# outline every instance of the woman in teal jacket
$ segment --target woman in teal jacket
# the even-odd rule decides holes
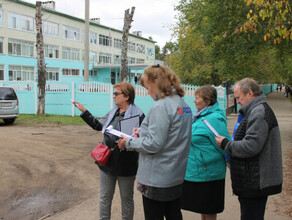
[[[212,220],[217,218],[217,214],[224,210],[225,178],[226,170],[225,155],[225,151],[217,147],[215,136],[211,130],[205,124],[202,119],[205,118],[220,135],[223,134],[230,139],[227,129],[227,122],[223,111],[219,106],[217,102],[217,93],[215,88],[209,85],[205,85],[196,90],[194,103],[196,104],[197,111],[194,116],[192,126],[192,134],[191,145],[187,165],[187,169],[185,177],[183,195],[181,208],[187,210],[201,214],[201,220]]]

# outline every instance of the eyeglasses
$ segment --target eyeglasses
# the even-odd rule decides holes
[[[124,94],[122,93],[115,92],[114,91],[113,96],[117,96],[121,94]]]

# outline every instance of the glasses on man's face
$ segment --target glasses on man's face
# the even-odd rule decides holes
[[[115,92],[114,91],[113,96],[117,96],[121,94],[124,94],[122,93]]]

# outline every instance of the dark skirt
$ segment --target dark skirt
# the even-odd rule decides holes
[[[213,181],[205,182],[194,182],[184,181],[183,190],[183,194],[181,200],[181,209],[203,214],[214,214],[223,212],[224,208],[225,188],[225,179]]]

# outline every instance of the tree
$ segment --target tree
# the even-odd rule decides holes
[[[246,15],[249,9],[246,5],[246,0],[182,0],[176,9],[180,12],[177,25],[174,33],[177,37],[178,50],[168,55],[166,59],[169,66],[181,75],[183,82],[199,84],[206,84],[204,83],[217,84],[226,81],[235,81],[244,77],[252,77],[261,82],[272,82],[281,78],[284,79],[287,75],[292,74],[287,61],[291,59],[288,54],[292,52],[291,46],[291,42],[285,42],[285,47],[268,42],[263,41],[263,38],[266,33],[264,27],[258,26],[256,31],[241,32],[239,27],[246,22]],[[283,67],[277,69],[280,61]]]
[[[45,114],[45,96],[46,76],[46,72],[44,54],[43,44],[42,23],[41,6],[42,2],[38,1],[36,3],[36,28],[37,32],[36,39],[37,43],[36,44],[37,50],[37,54],[38,74],[38,84],[39,92],[38,96],[39,100],[37,112],[37,114]]]
[[[164,59],[164,57],[162,53],[161,54],[161,50],[159,46],[159,45],[156,44],[155,47],[155,58],[156,60],[160,60],[163,61]]]
[[[288,1],[289,0],[276,0],[278,1],[270,0],[245,0],[246,4],[249,8],[247,15],[247,19],[244,24],[236,28],[243,32],[257,32],[258,27],[262,28],[265,33],[263,39],[265,41],[272,40],[274,44],[280,44],[284,40],[292,40],[292,13],[291,6],[292,0]]]
[[[129,29],[130,31],[132,20],[133,22],[133,16],[135,11],[135,7],[132,7],[131,9],[131,13],[129,13],[129,9],[125,10],[124,21],[123,34],[122,39],[122,43],[121,62],[121,68],[119,78],[119,82],[126,81],[128,81],[128,61],[127,57],[128,41]]]

